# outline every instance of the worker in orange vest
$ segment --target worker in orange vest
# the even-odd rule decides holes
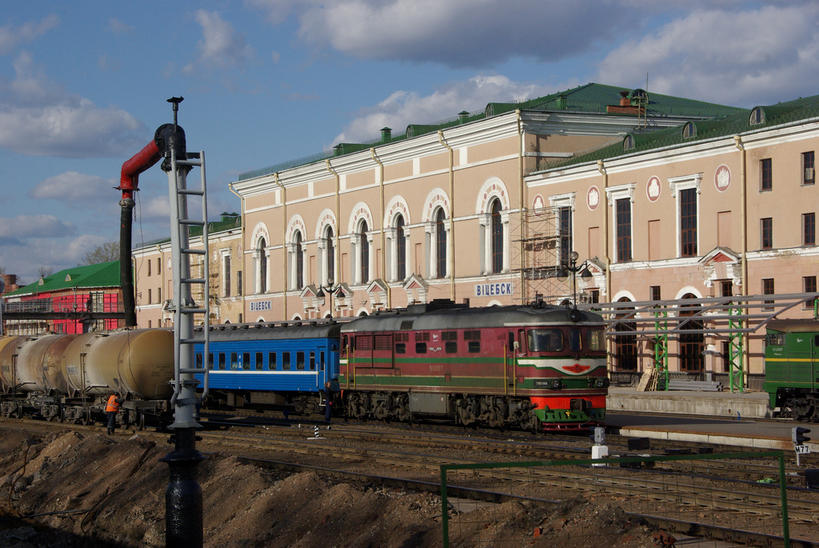
[[[105,412],[107,416],[107,434],[109,435],[113,434],[115,427],[117,413],[123,400],[120,393],[110,395],[106,403]]]

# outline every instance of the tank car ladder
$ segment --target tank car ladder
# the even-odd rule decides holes
[[[208,394],[209,318],[209,267],[206,176],[204,151],[188,153],[186,159],[177,159],[173,149],[170,157],[169,185],[172,250],[172,264],[174,284],[174,322],[177,327],[174,331],[174,391],[170,406],[192,407],[196,403],[195,388],[198,383],[193,375],[201,374],[203,378],[202,401]],[[187,199],[189,195],[201,198],[201,220],[189,215]],[[200,167],[201,188],[187,188],[186,175],[194,167]],[[185,413],[186,418],[175,417],[175,427],[186,427],[198,421],[198,410],[193,413]],[[202,248],[192,248],[190,244],[190,231],[191,227],[201,227]],[[191,261],[192,257],[202,257],[201,277],[194,277],[191,273]],[[205,316],[200,336],[194,336],[194,317],[197,313]],[[192,298],[192,286],[202,286],[202,299],[198,305]],[[194,347],[197,343],[203,345],[202,361],[198,364],[194,361]],[[178,401],[181,395],[185,401]]]

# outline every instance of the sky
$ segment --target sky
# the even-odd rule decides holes
[[[183,96],[178,123],[186,130],[188,151],[205,150],[211,220],[223,211],[240,211],[239,200],[227,189],[240,173],[326,151],[339,142],[366,142],[378,139],[380,127],[388,126],[400,135],[409,123],[435,123],[455,118],[460,111],[481,112],[487,103],[523,100],[593,82],[743,107],[776,103],[819,93],[819,2],[756,2],[725,0],[622,0],[618,1],[482,0],[266,0],[143,2],[35,0],[3,3],[0,28],[0,271],[16,274],[23,283],[35,282],[42,270],[52,272],[81,264],[84,254],[119,237],[119,180],[122,164],[148,143],[159,125],[173,121],[167,97]],[[156,166],[140,175],[133,233],[134,245],[169,236],[167,176]]]

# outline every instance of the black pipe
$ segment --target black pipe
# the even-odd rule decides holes
[[[170,470],[170,477],[166,492],[166,547],[201,547],[203,543],[203,514],[202,491],[196,479],[197,464],[205,458],[195,448],[195,430],[190,428],[177,429],[173,436],[175,443],[175,450],[160,460],[168,463]]]
[[[130,198],[120,200],[121,212],[120,243],[120,279],[123,302],[123,308],[126,315],[125,322],[125,327],[135,327],[137,324],[134,293],[132,260],[131,257],[132,235],[132,214],[134,206],[134,200]]]

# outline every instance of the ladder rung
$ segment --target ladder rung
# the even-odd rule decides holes
[[[180,283],[199,284],[203,284],[205,283],[205,279],[203,278],[182,278]]]
[[[176,162],[177,165],[190,166],[197,166],[201,165],[201,160],[197,159],[191,160],[181,160],[177,159]]]
[[[190,195],[204,195],[204,191],[200,190],[192,189],[181,189],[177,191],[179,194]]]
[[[206,223],[202,221],[190,219],[180,219],[179,218],[178,223],[183,225],[202,226]]]
[[[206,309],[205,308],[183,307],[180,309],[180,313],[184,314],[195,313],[205,313]]]
[[[182,374],[190,373],[193,374],[205,373],[207,370],[203,368],[182,368],[178,371]]]
[[[198,255],[206,255],[206,251],[205,250],[186,248],[184,248],[180,250],[183,253]]]

